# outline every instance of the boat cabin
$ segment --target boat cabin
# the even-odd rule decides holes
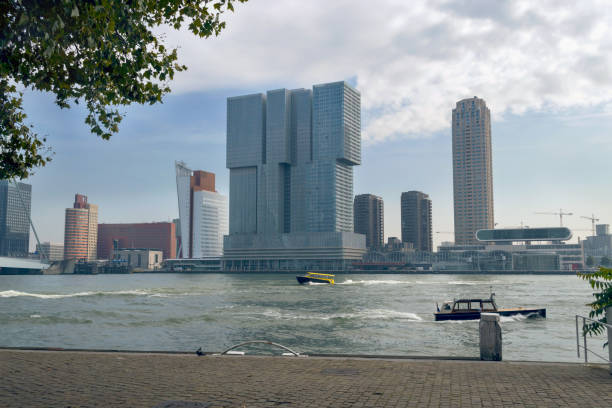
[[[453,301],[452,309],[449,311],[453,313],[470,312],[497,312],[497,306],[494,300],[490,298],[491,299],[461,299]]]

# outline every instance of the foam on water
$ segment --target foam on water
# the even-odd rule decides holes
[[[276,310],[266,310],[257,314],[276,319],[283,319],[290,320],[294,319],[311,320],[351,319],[368,319],[399,320],[422,321],[423,319],[414,313],[383,309],[373,309],[371,310],[363,310],[354,312],[338,313],[307,313],[283,312]]]
[[[353,281],[352,279],[348,279],[344,281],[336,284],[341,285],[373,285],[384,284],[391,285],[404,284],[408,284],[411,283],[407,281],[391,280],[361,280]]]
[[[25,297],[33,297],[43,299],[59,299],[75,297],[98,296],[120,296],[133,295],[135,296],[152,295],[150,291],[138,289],[136,290],[114,291],[90,291],[73,293],[63,294],[45,294],[24,292],[12,290],[0,291],[0,298]]]

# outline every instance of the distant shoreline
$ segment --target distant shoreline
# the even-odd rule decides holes
[[[544,271],[523,271],[517,270],[495,271],[450,270],[403,271],[381,270],[356,270],[346,271],[324,270],[317,270],[316,272],[336,274],[337,275],[437,275],[575,275],[578,273],[587,273],[592,271],[587,270],[569,271],[558,270]],[[201,271],[187,271],[175,272],[164,270],[147,271],[128,273],[123,274],[119,273],[113,274],[109,273],[103,274],[62,274],[28,273],[7,273],[0,270],[0,276],[22,276],[26,275],[37,276],[45,275],[52,276],[59,276],[113,275],[130,275],[153,274],[172,274],[176,275],[197,274],[226,274],[230,275],[243,274],[288,274],[297,275],[306,273],[308,271]]]

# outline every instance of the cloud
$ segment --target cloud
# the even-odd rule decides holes
[[[435,132],[449,129],[451,110],[457,100],[476,95],[485,99],[496,119],[507,113],[520,114],[529,111],[583,108],[612,101],[612,35],[610,28],[612,9],[606,1],[496,1],[390,0],[386,1],[326,0],[253,0],[237,6],[236,13],[228,18],[228,28],[217,38],[201,40],[186,32],[167,31],[167,44],[180,46],[179,56],[190,69],[178,75],[173,85],[176,93],[230,88],[239,93],[276,87],[308,87],[317,83],[353,78],[362,94],[364,137],[365,142],[378,142],[391,139],[428,137]]]

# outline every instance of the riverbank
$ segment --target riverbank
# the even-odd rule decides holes
[[[612,407],[612,378],[604,366],[560,363],[492,362],[427,359],[421,360],[297,357],[204,356],[172,354],[54,351],[24,351],[0,349],[0,407],[92,406],[117,406],[173,408],[294,406],[335,407],[428,406],[433,407],[478,406],[503,406],[550,407],[571,406]]]

